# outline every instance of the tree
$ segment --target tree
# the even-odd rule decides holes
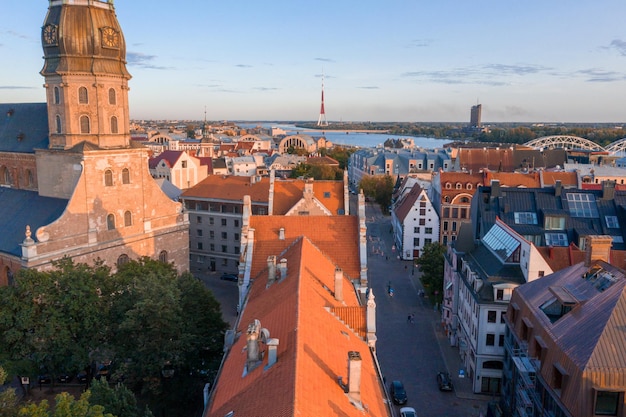
[[[99,294],[100,280],[108,275],[109,270],[101,264],[91,267],[84,265],[74,265],[70,259],[63,259],[55,264],[56,270],[42,272],[35,270],[20,270],[18,274],[17,285],[0,289],[0,338],[3,350],[17,367],[14,371],[21,374],[31,374],[35,372],[47,372],[54,378],[62,373],[82,369],[89,361],[89,356],[94,347],[98,346],[104,336],[102,325],[106,309]],[[25,363],[31,366],[21,365]]]
[[[89,403],[90,391],[85,391],[78,400],[74,399],[70,394],[65,392],[59,394],[55,397],[56,402],[54,411],[49,410],[49,406],[46,399],[37,404],[32,403],[20,409],[19,414],[20,417],[117,417],[109,413],[104,414],[104,407],[100,405],[92,405]]]
[[[415,261],[422,273],[421,281],[431,295],[435,294],[435,291],[442,295],[444,267],[444,262],[445,246],[437,242],[433,242],[424,246],[422,253],[419,258]]]
[[[0,417],[17,417],[18,413],[18,399],[14,388],[8,388],[0,392]],[[4,368],[0,367],[0,386],[4,385],[8,376]]]
[[[373,176],[364,176],[360,182],[359,186],[363,191],[366,197],[374,198],[376,202],[380,205],[383,211],[387,211],[387,209],[391,204],[391,200],[394,184],[394,179],[388,175],[383,175]]]
[[[117,384],[112,388],[106,380],[94,381],[90,388],[91,394],[88,402],[92,405],[102,405],[105,411],[119,417],[139,417],[140,415],[137,405],[137,401],[135,396],[124,384]]]

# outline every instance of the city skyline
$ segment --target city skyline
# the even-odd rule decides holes
[[[458,2],[367,1],[334,3],[326,0],[304,4],[280,0],[269,4],[247,1],[236,3],[187,2],[182,5],[168,1],[118,0],[114,5],[126,39],[128,68],[132,75],[129,94],[131,119],[204,119],[205,107],[208,120],[318,120],[323,73],[325,110],[328,121],[469,122],[471,106],[481,103],[483,122],[620,122],[624,120],[623,99],[626,92],[626,39],[621,22],[626,3],[615,0],[599,3],[582,1],[574,3],[529,1],[518,5],[494,1]],[[0,21],[0,102],[45,102],[43,79],[38,73],[43,64],[40,34],[47,6],[13,1],[4,6]]]

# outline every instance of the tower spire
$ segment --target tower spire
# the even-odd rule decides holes
[[[328,123],[326,119],[324,104],[324,74],[322,74],[322,80],[321,101],[321,105],[320,114],[318,119],[317,126],[328,126]]]

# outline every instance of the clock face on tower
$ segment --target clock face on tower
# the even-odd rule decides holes
[[[42,34],[44,43],[46,46],[50,46],[58,44],[57,43],[57,29],[56,25],[48,24],[43,28],[43,32]]]
[[[102,42],[103,46],[108,47],[115,48],[119,47],[120,36],[118,32],[113,28],[109,27],[102,28]]]

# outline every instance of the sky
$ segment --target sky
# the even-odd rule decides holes
[[[314,0],[246,0],[226,1],[204,0],[115,0],[115,10],[126,40],[128,69],[132,75],[129,96],[131,119],[194,119],[225,120],[317,121],[320,114],[322,75],[324,80],[325,112],[328,121],[469,122],[471,105],[482,104],[482,122],[589,122],[618,123],[626,121],[626,0]],[[0,102],[45,102],[43,79],[39,73],[43,64],[40,34],[49,3],[45,0],[3,0],[0,24]]]

